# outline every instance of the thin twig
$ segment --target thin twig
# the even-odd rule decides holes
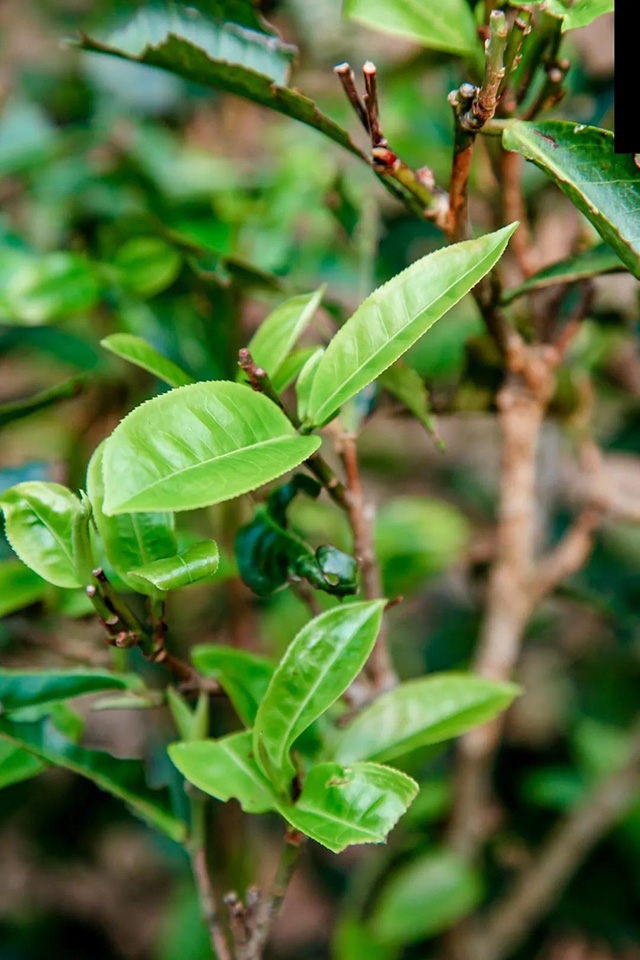
[[[341,440],[341,453],[347,479],[347,493],[348,513],[354,540],[354,551],[360,566],[364,596],[368,599],[377,599],[382,597],[382,586],[373,539],[372,523],[373,519],[371,510],[365,499],[360,477],[357,450],[357,438],[352,434],[344,434]],[[378,691],[389,689],[397,684],[397,677],[389,654],[386,629],[383,623],[374,648],[369,659],[368,668],[373,683]]]
[[[193,874],[197,889],[201,907],[210,937],[212,947],[217,960],[233,960],[232,953],[220,921],[220,911],[218,905],[216,892],[209,873],[206,848],[206,798],[202,795],[191,795],[191,836],[189,848]]]
[[[255,925],[250,944],[250,960],[260,960],[265,945],[268,939],[272,924],[280,911],[290,882],[297,866],[302,848],[306,840],[306,836],[290,827],[286,833],[284,838],[279,862],[271,891],[265,901],[257,906]]]
[[[640,729],[637,724],[634,739],[627,762],[612,775],[594,788],[575,809],[554,829],[531,867],[523,873],[502,902],[498,903],[483,924],[476,945],[474,960],[505,960],[521,942],[540,919],[593,848],[624,814],[636,800],[640,789]]]

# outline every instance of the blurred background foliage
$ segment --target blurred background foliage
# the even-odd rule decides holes
[[[286,295],[328,285],[324,312],[303,347],[322,341],[371,289],[441,243],[432,225],[414,220],[384,194],[366,169],[313,131],[229,96],[216,95],[157,70],[74,50],[64,37],[111,28],[136,5],[96,0],[7,0],[0,12],[0,199],[0,488],[28,479],[51,479],[81,487],[90,453],[127,410],[164,387],[103,349],[99,340],[119,330],[144,337],[198,379],[235,378],[237,348],[247,343],[259,320]],[[587,567],[540,609],[530,626],[519,678],[528,692],[511,713],[498,769],[502,821],[481,878],[464,867],[439,845],[450,795],[448,751],[423,750],[407,759],[406,768],[422,782],[421,796],[384,849],[357,848],[338,858],[313,845],[290,892],[273,947],[279,957],[385,960],[430,956],[427,941],[505,882],[529,858],[559,812],[570,808],[623,754],[640,687],[640,528],[606,521]],[[499,449],[492,407],[500,369],[469,296],[412,349],[408,360],[429,386],[446,452],[387,395],[368,394],[353,415],[369,417],[360,442],[367,490],[378,505],[376,537],[387,594],[406,598],[390,615],[392,651],[402,677],[467,666],[478,633],[484,580],[491,553]],[[90,784],[57,769],[0,792],[0,959],[206,960],[209,949],[183,856]],[[344,125],[354,126],[331,66],[373,58],[379,66],[384,130],[396,151],[446,184],[450,163],[452,122],[445,94],[462,79],[458,61],[342,21],[339,0],[274,0],[261,8],[286,39],[300,46],[293,82]],[[592,309],[565,368],[542,443],[539,538],[545,544],[563,531],[577,480],[569,441],[587,370],[597,386],[596,428],[621,491],[635,503],[640,487],[640,366],[637,349],[637,283],[625,275],[598,278]],[[590,960],[640,957],[640,806],[598,847],[517,956]],[[250,504],[232,502],[182,519],[182,539],[214,535],[227,551],[220,583],[179,595],[169,612],[173,643],[241,642],[263,653],[280,653],[309,614],[291,590],[261,602],[234,575],[232,533],[251,516]],[[109,662],[81,593],[50,588],[23,567],[0,540],[0,652],[4,666]],[[606,18],[570,36],[569,98],[555,112],[582,122],[610,126],[613,102],[611,25]],[[85,739],[125,757],[145,754],[151,783],[173,782],[162,746],[174,736],[166,710],[90,712]],[[526,188],[540,266],[565,256],[577,237],[593,243],[590,226],[536,169],[526,171]],[[269,818],[245,818],[230,804],[215,807],[217,852],[235,886],[270,865],[275,836]],[[351,548],[343,518],[329,502],[297,498],[290,519],[309,543]],[[500,193],[482,144],[474,169],[474,220],[490,229]],[[216,734],[232,728],[232,716],[221,703],[213,715]]]

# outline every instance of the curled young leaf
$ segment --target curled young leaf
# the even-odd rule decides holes
[[[66,488],[58,484],[40,481],[27,481],[5,491],[0,499],[0,507],[4,510],[6,535],[16,553],[25,564],[46,580],[58,586],[70,588],[85,585],[92,564],[86,553],[90,512],[88,506]]]
[[[137,568],[128,571],[128,577],[135,584],[152,586],[161,591],[165,592],[212,579],[218,570],[219,562],[219,552],[216,542],[209,540],[195,543],[179,554],[154,561]]]
[[[325,612],[306,624],[291,643],[277,668],[257,712],[254,730],[254,752],[258,762],[281,796],[285,796],[296,771],[288,754],[294,742],[347,688],[363,667],[373,647],[380,628],[385,599],[345,605]]]
[[[189,510],[231,499],[273,480],[312,455],[320,444],[320,438],[299,436],[288,418],[273,402],[243,385],[221,380],[180,387],[146,402],[125,417],[107,441],[104,454],[105,510],[107,514],[161,510]]]
[[[517,224],[512,224],[492,234],[445,247],[417,261],[371,294],[334,336],[319,362],[313,377],[306,413],[306,426],[321,426],[331,420],[343,404],[376,378],[402,355],[441,317],[467,293],[489,272],[502,255]]]

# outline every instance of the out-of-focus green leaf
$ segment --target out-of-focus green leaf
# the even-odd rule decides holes
[[[323,356],[324,352],[324,348],[316,348],[306,361],[298,377],[296,384],[297,408],[298,419],[303,422],[308,419],[309,402],[313,380],[319,364]]]
[[[463,514],[453,506],[445,502],[424,497],[398,497],[383,506],[376,519],[375,535],[376,551],[382,571],[385,590],[390,597],[406,593],[421,586],[426,578],[433,576],[451,567],[460,560],[469,540],[469,525]]]
[[[549,177],[554,181],[589,220],[634,275],[640,279],[640,234],[637,230],[634,211],[640,207],[640,171],[634,162],[633,156],[614,153],[614,135],[610,131],[566,121],[552,120],[539,122],[511,121],[506,125],[503,135],[504,149],[516,151],[535,163]]]
[[[240,719],[248,727],[253,726],[259,703],[265,694],[274,671],[274,664],[265,658],[241,649],[222,645],[202,644],[191,649],[191,657],[193,664],[200,673],[207,677],[218,679]]]
[[[464,0],[447,0],[446,4],[433,0],[423,0],[419,4],[413,0],[344,0],[344,13],[348,18],[356,20],[367,26],[404,37],[428,47],[465,55],[477,53],[479,46],[477,26],[470,7]]]
[[[39,670],[5,669],[0,668],[0,712],[4,713],[25,707],[46,704],[79,696],[93,692],[110,689],[134,689],[140,686],[140,680],[135,676],[96,669],[82,668],[63,670]]]
[[[46,112],[35,104],[11,98],[3,104],[3,110],[0,119],[0,175],[5,176],[41,163],[51,155],[60,139],[60,132],[47,117]]]
[[[532,0],[536,5],[540,5],[547,13],[562,20],[562,31],[564,32],[570,29],[586,26],[597,18],[605,14],[613,12],[615,0],[575,0],[571,3],[564,2],[564,0]],[[509,0],[513,5],[520,6],[519,0]]]
[[[64,400],[77,396],[83,389],[86,383],[85,377],[77,376],[68,379],[59,384],[41,391],[29,397],[0,404],[0,427],[24,418],[32,414]]]
[[[274,42],[273,38],[239,29],[230,23],[223,26],[209,25],[196,14],[185,18],[181,13],[153,12],[140,10],[124,29],[103,41],[85,36],[80,37],[79,45],[82,49],[112,54],[126,59],[159,67],[206,86],[225,90],[268,107],[315,128],[349,151],[363,159],[364,154],[344,130],[319,110],[315,103],[295,89],[287,87],[290,60],[294,49]]]
[[[280,304],[260,325],[249,343],[248,348],[255,363],[266,371],[274,384],[278,381],[283,365],[298,339],[311,321],[320,304],[324,291],[324,287],[312,293],[300,295],[289,299]]]
[[[273,387],[279,393],[283,391],[298,378],[306,363],[316,351],[314,347],[302,348],[291,353],[282,364],[277,375],[272,380]]]
[[[201,740],[207,736],[209,723],[209,698],[207,693],[201,692],[198,698],[195,709],[191,708],[182,695],[169,685],[166,692],[168,704],[176,727],[183,741],[196,741]]]
[[[193,378],[172,361],[164,356],[142,338],[132,334],[124,333],[115,333],[101,340],[101,345],[106,349],[117,356],[130,362],[152,374],[173,387],[183,386],[195,382]]]
[[[101,292],[101,285],[94,266],[82,256],[67,252],[57,252],[43,255],[39,257],[24,255],[16,263],[16,252],[3,250],[0,254],[0,270],[4,278],[0,292],[0,323],[30,326],[50,323],[88,311],[97,303]],[[10,266],[6,269],[4,262],[8,256],[12,259]]]
[[[418,790],[418,785],[407,775],[388,767],[371,763],[358,763],[345,767],[337,763],[323,763],[312,768],[307,775],[299,798],[293,806],[279,805],[278,809],[292,825],[336,854],[353,844],[382,842],[412,802]]]
[[[93,517],[110,564],[117,573],[130,588],[145,593],[155,593],[155,587],[147,580],[139,581],[129,576],[129,571],[161,559],[174,556],[177,549],[173,515],[169,513],[146,513],[107,515],[103,511],[104,497],[103,464],[104,442],[96,448],[89,464],[87,474],[87,490],[92,506]]]
[[[235,556],[240,574],[245,583],[260,596],[269,596],[286,586],[290,581],[305,579],[316,588],[337,596],[353,595],[357,590],[357,563],[354,558],[329,545],[320,546],[315,552],[298,536],[289,529],[286,514],[287,508],[298,492],[303,492],[315,499],[322,489],[316,481],[302,474],[296,474],[291,481],[270,494],[266,507],[258,509],[252,521],[237,532],[235,543]]]
[[[313,619],[296,635],[276,669],[267,691],[258,709],[254,730],[254,752],[260,765],[280,795],[286,796],[289,785],[295,774],[295,769],[289,757],[289,751],[297,737],[343,693],[361,670],[373,647],[380,627],[385,600],[349,604],[328,611]]]
[[[253,757],[252,735],[249,730],[213,740],[195,741],[170,744],[169,754],[174,764],[187,780],[206,793],[224,802],[232,798],[237,799],[245,812],[252,813],[266,812],[275,808],[275,796],[272,788]]]
[[[0,563],[0,617],[7,616],[42,599],[48,588],[47,582],[31,569],[18,560],[5,560]]]
[[[524,283],[505,291],[502,298],[502,302],[505,306],[522,295],[557,284],[570,283],[595,276],[624,270],[624,266],[618,256],[605,244],[601,244],[593,248],[546,267],[527,279]]]
[[[331,753],[343,764],[361,760],[387,761],[424,745],[442,742],[490,720],[507,707],[521,691],[515,684],[493,681],[474,675],[442,673],[406,682],[380,697],[359,713],[339,735]]]
[[[0,789],[4,788],[37,775],[45,769],[45,765],[34,756],[8,742],[0,740]]]
[[[196,542],[179,554],[152,562],[128,572],[129,579],[135,583],[145,585],[151,584],[157,589],[164,592],[213,579],[219,567],[219,551],[215,540]]]
[[[347,914],[338,920],[334,932],[332,947],[332,957],[336,960],[380,960],[397,960],[399,953],[398,949],[391,946],[378,943],[372,936],[364,922],[357,915]]]
[[[426,331],[486,275],[500,258],[517,224],[512,224],[492,234],[446,247],[419,260],[372,293],[335,335],[321,359],[314,375],[308,404],[307,425],[321,426],[330,420],[344,403],[377,377],[408,350]]]
[[[126,417],[107,441],[104,456],[105,512],[109,514],[155,510],[188,510],[231,499],[265,484],[291,469],[313,454],[320,444],[319,437],[300,437],[285,414],[271,401],[244,385],[221,381],[183,386],[144,403]]]
[[[173,814],[163,792],[152,790],[147,786],[143,766],[139,761],[114,757],[105,752],[86,749],[71,742],[59,733],[49,719],[34,723],[15,723],[0,717],[0,738],[26,750],[32,755],[48,764],[63,767],[89,779],[102,789],[125,802],[132,812],[144,819],[176,841],[181,842],[186,838],[186,824]]]
[[[34,481],[19,484],[4,492],[0,500],[0,506],[4,510],[6,535],[14,550],[23,562],[42,577],[55,585],[68,588],[83,586],[83,581],[91,566],[90,558],[86,557],[83,550],[87,537],[87,527],[90,514],[85,504],[66,488],[58,484]]]
[[[432,437],[436,437],[435,421],[431,412],[429,394],[424,382],[418,373],[412,367],[405,363],[398,361],[382,373],[380,380],[382,386],[405,406],[417,419]]]
[[[119,283],[127,292],[142,298],[148,298],[156,295],[173,283],[180,272],[182,261],[181,255],[177,249],[159,237],[147,236],[149,237],[134,237],[126,241],[117,251],[113,262]]]
[[[450,851],[444,850],[428,853],[402,867],[391,875],[374,907],[370,928],[375,937],[381,942],[399,945],[417,942],[442,932],[470,913],[479,902],[481,895],[481,884],[475,871],[461,857]]]

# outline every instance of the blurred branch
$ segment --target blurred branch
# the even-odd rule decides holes
[[[503,901],[494,908],[484,923],[476,945],[474,960],[502,960],[509,956],[541,918],[574,873],[600,839],[611,829],[637,799],[640,788],[640,725],[636,724],[632,746],[626,763],[612,775],[593,789],[585,798],[552,832],[533,865],[524,872]]]
[[[268,938],[273,921],[280,911],[290,882],[298,864],[301,851],[306,839],[304,835],[295,829],[291,828],[286,831],[282,847],[281,854],[271,892],[263,904],[258,903],[255,908],[255,926],[249,942],[248,952],[244,955],[239,955],[237,960],[260,960],[263,950]]]
[[[215,890],[208,870],[206,843],[206,797],[191,787],[191,836],[189,846],[193,875],[198,892],[201,908],[209,933],[212,947],[217,960],[233,960],[232,953],[220,921],[220,911]]]

